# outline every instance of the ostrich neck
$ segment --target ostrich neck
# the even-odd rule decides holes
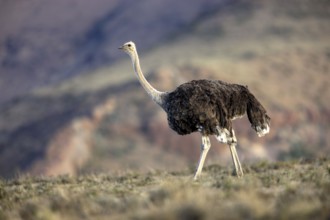
[[[146,91],[152,99],[154,101],[158,104],[162,106],[162,94],[164,94],[164,92],[161,92],[155,89],[146,79],[142,72],[140,65],[139,58],[137,53],[135,53],[134,56],[132,56],[133,67],[136,74],[141,84]]]

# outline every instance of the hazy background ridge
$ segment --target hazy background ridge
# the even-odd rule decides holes
[[[183,1],[179,2],[121,1],[45,1],[35,0],[31,1],[0,1],[0,175],[9,177],[21,172],[49,175],[83,172],[116,172],[127,169],[143,171],[153,169],[176,169],[195,164],[199,154],[200,136],[196,134],[182,137],[177,135],[168,128],[165,114],[147,96],[133,74],[130,59],[116,48],[130,39],[137,43],[143,69],[154,86],[162,90],[171,90],[181,83],[192,79],[205,78],[216,79],[248,85],[250,89],[266,107],[272,119],[271,133],[264,138],[258,139],[246,119],[234,123],[239,142],[239,153],[244,163],[256,160],[282,160],[304,157],[310,158],[328,154],[330,150],[329,127],[330,110],[328,105],[330,80],[329,73],[330,46],[329,33],[330,4],[326,1],[257,1]],[[226,146],[213,142],[212,148],[207,163],[230,164],[229,152]]]

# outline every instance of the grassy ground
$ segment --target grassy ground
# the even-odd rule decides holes
[[[328,219],[330,215],[330,159],[319,159],[311,161],[297,161],[272,163],[262,162],[244,166],[245,176],[239,179],[231,175],[231,167],[223,167],[216,165],[212,165],[205,168],[202,177],[197,181],[192,181],[192,175],[193,169],[181,172],[170,173],[162,171],[156,171],[145,174],[126,172],[114,176],[106,175],[93,175],[73,177],[69,176],[50,177],[22,177],[8,181],[4,180],[0,181],[0,219],[59,219],[63,220],[68,219]]]

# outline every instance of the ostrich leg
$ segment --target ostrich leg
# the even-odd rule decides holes
[[[243,172],[236,149],[236,143],[232,143],[230,144],[229,145],[229,146],[231,153],[233,161],[235,168],[236,175],[239,177],[242,177],[243,176]]]
[[[232,135],[232,141],[229,143],[228,143],[231,153],[231,154],[235,168],[236,175],[239,177],[242,177],[243,175],[243,169],[242,169],[240,161],[236,150],[237,140],[235,136],[234,130],[233,129],[231,133]]]
[[[202,136],[202,138],[201,153],[198,165],[196,172],[194,176],[194,180],[196,180],[201,173],[204,163],[206,157],[209,150],[211,146],[209,137],[207,136]]]

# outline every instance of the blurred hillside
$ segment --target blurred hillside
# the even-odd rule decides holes
[[[1,77],[0,85],[0,103],[14,97],[19,96],[35,88],[59,83],[82,73],[91,71],[114,62],[118,59],[119,53],[115,49],[125,41],[132,40],[143,43],[142,49],[153,47],[159,41],[165,41],[181,32],[197,20],[212,13],[217,8],[224,4],[226,0],[219,1],[209,0],[202,2],[195,0],[186,7],[186,2],[178,2],[173,0],[153,2],[145,0],[139,2],[132,0],[119,1],[115,0],[97,0],[92,2],[87,0],[34,0],[28,1],[20,0],[16,1],[2,0],[0,4],[0,70]]]
[[[199,156],[200,135],[196,134],[182,137],[177,135],[168,128],[165,114],[151,101],[137,81],[132,69],[129,58],[116,48],[128,40],[134,40],[139,48],[142,67],[155,87],[161,90],[171,90],[181,83],[194,79],[203,78],[216,79],[248,85],[250,89],[268,110],[272,120],[271,133],[264,138],[258,139],[246,119],[234,122],[235,129],[239,143],[239,153],[243,163],[260,158],[272,160],[306,157],[315,157],[330,153],[329,123],[330,111],[328,103],[330,96],[329,88],[330,30],[329,24],[330,4],[326,1],[271,1],[190,1],[188,8],[185,2],[175,3],[168,1],[161,3],[126,1],[98,1],[92,6],[86,1],[73,1],[53,2],[48,5],[39,1],[33,3],[4,1],[0,21],[3,34],[0,40],[1,82],[0,133],[0,174],[8,178],[18,172],[29,172],[48,175],[83,172],[116,172],[127,169],[141,170],[164,169],[176,169],[195,164]],[[230,164],[229,152],[226,146],[214,142],[206,163]],[[13,13],[24,9],[24,13]]]

